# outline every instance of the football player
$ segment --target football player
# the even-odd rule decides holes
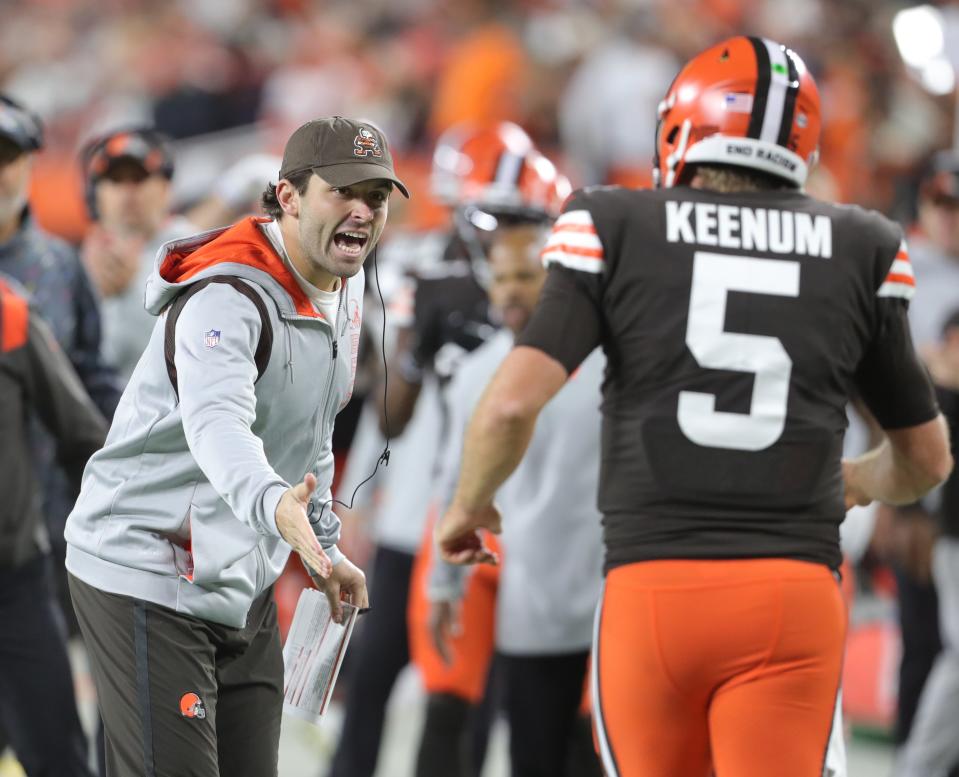
[[[818,89],[800,57],[782,45],[757,37],[735,37],[696,55],[679,73],[659,108],[654,190],[595,189],[578,193],[567,203],[542,254],[550,273],[533,319],[485,392],[467,432],[457,493],[436,532],[443,557],[460,564],[491,560],[477,529],[501,526],[491,496],[521,459],[540,411],[597,344],[607,352],[599,503],[606,545],[606,581],[595,624],[593,651],[594,720],[601,757],[609,777],[705,777],[712,767],[719,775],[796,777],[821,774],[840,680],[846,615],[835,572],[840,562],[838,528],[847,507],[872,501],[911,502],[943,480],[952,468],[947,435],[928,377],[912,349],[906,310],[915,283],[900,228],[874,212],[816,201],[801,190],[817,155],[820,121]],[[855,388],[886,432],[882,445],[855,460],[840,460],[847,399]]]

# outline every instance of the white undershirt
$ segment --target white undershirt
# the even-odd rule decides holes
[[[336,321],[339,304],[341,282],[340,278],[336,278],[336,286],[331,292],[319,288],[312,284],[303,277],[293,264],[286,250],[281,229],[277,221],[272,220],[261,225],[261,227],[286,266],[294,277],[301,288],[311,301],[315,310],[321,314],[326,320],[332,324]]]

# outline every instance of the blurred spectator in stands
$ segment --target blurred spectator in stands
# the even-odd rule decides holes
[[[26,289],[35,305],[49,324],[57,341],[71,362],[86,390],[104,416],[111,419],[120,395],[116,373],[103,362],[100,351],[101,326],[95,293],[75,251],[64,242],[42,231],[31,218],[27,197],[33,158],[43,144],[42,126],[38,118],[23,106],[0,94],[0,271],[13,277]],[[65,553],[64,524],[78,493],[76,485],[69,483],[62,469],[57,465],[55,447],[49,434],[35,422],[32,437],[35,467],[42,480],[43,509],[60,584],[61,601],[68,617],[73,619],[63,574],[63,561]]]
[[[436,88],[429,127],[434,138],[456,124],[487,125],[497,121],[522,121],[522,96],[527,86],[529,63],[517,29],[519,20],[511,6],[501,0],[469,0],[463,2],[443,4],[441,9],[451,42]]]
[[[658,102],[679,70],[679,63],[674,54],[659,43],[657,35],[657,15],[650,7],[631,11],[614,34],[595,47],[572,76],[561,102],[559,115],[561,136],[582,184],[616,183],[626,185],[650,184]]]
[[[28,776],[89,777],[86,737],[79,722],[62,615],[57,603],[48,556],[44,549],[38,472],[30,460],[29,416],[38,417],[55,441],[57,458],[77,489],[86,460],[103,445],[108,426],[87,395],[72,366],[15,282],[0,277],[0,440],[0,481],[4,498],[0,513],[0,652],[0,721],[16,755]]]

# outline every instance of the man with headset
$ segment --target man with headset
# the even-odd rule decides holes
[[[341,592],[361,608],[369,605],[364,575],[336,549],[340,521],[330,509],[333,472],[332,434],[335,417],[351,396],[362,315],[363,263],[382,235],[394,186],[407,196],[381,131],[365,123],[334,116],[303,124],[287,142],[277,185],[269,184],[262,199],[269,218],[247,218],[229,227],[167,244],[159,253],[146,287],[146,305],[158,317],[145,352],[125,390],[105,447],[88,464],[80,497],[67,525],[69,583],[89,654],[105,728],[107,777],[131,775],[276,776],[283,691],[283,666],[272,586],[295,549],[327,596],[335,619],[342,620]]]
[[[149,339],[155,319],[143,307],[143,292],[157,249],[166,242],[192,233],[195,229],[188,219],[170,214],[174,160],[168,144],[160,134],[147,125],[114,130],[88,143],[81,156],[88,213],[93,223],[84,238],[81,252],[84,263],[101,297],[103,325],[103,351],[105,359],[117,369],[125,383],[128,379]]]

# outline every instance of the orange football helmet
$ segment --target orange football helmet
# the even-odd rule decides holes
[[[817,158],[821,119],[818,89],[801,58],[785,46],[764,38],[742,36],[729,39],[701,53],[688,62],[675,79],[659,107],[653,176],[657,186],[668,187],[689,181],[687,166],[705,162],[746,167],[780,177],[801,189]]]
[[[459,125],[445,132],[438,141],[433,158],[431,178],[431,191],[434,198],[452,208],[473,208],[494,214],[507,214],[539,220],[556,217],[571,189],[568,179],[557,171],[554,165],[537,150],[526,132],[517,125],[510,122],[502,122],[480,129],[470,125]]]

